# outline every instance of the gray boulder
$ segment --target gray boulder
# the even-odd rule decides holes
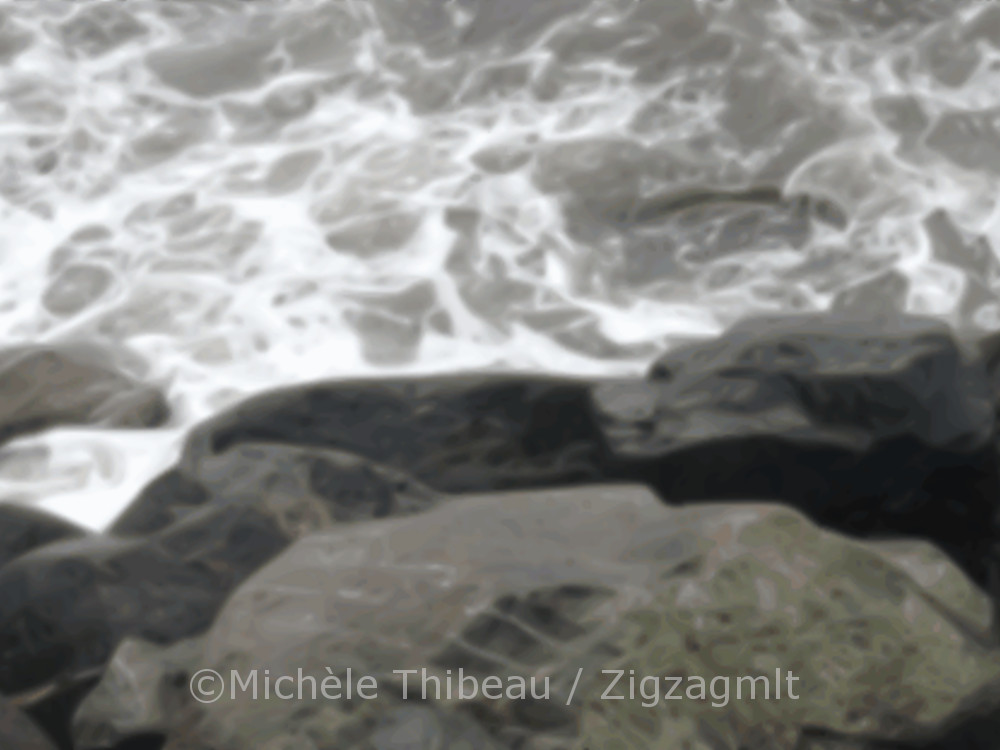
[[[219,467],[217,457],[250,442],[301,449],[330,449],[353,453],[405,473],[440,492],[481,491],[599,481],[608,474],[598,426],[591,416],[589,383],[569,379],[482,375],[470,376],[320,383],[271,391],[249,399],[196,427],[190,434],[180,463],[145,489],[113,528],[114,533],[139,533],[163,526],[187,508],[205,503],[219,485],[235,474],[226,458]],[[345,498],[351,496],[359,480],[346,481],[338,474],[339,491]],[[249,462],[266,468],[270,458]]]
[[[133,735],[156,731],[167,738],[165,749],[392,748],[745,748],[856,747],[924,742],[976,705],[997,709],[1000,652],[985,642],[990,603],[950,562],[926,543],[872,546],[821,530],[796,511],[769,503],[669,508],[641,487],[597,487],[461,498],[411,517],[368,522],[304,537],[234,592],[205,636],[164,649],[134,639],[123,644],[75,719],[77,747],[99,748]],[[488,676],[500,680],[502,694],[458,696],[459,668],[483,685]],[[310,676],[321,686],[330,674],[353,682],[355,693],[311,696]],[[630,670],[656,684],[649,696],[628,697]],[[206,668],[218,671],[222,687],[191,679]],[[441,681],[442,694],[423,690],[423,671]],[[679,678],[681,700],[666,699],[669,678]],[[375,679],[376,695],[358,690],[362,675]],[[264,699],[265,674],[282,698]],[[454,679],[451,698],[444,692],[449,674]],[[619,669],[625,681],[610,687]],[[276,680],[290,675],[292,689]],[[256,673],[257,700],[249,684]]]

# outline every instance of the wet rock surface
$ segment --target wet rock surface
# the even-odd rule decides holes
[[[188,440],[182,465],[197,473],[202,462],[217,453],[244,442],[268,442],[333,448],[355,453],[406,472],[441,492],[461,492],[563,484],[599,480],[607,471],[599,430],[591,417],[589,384],[579,380],[539,377],[535,376],[462,376],[320,383],[268,393],[248,400],[196,428]]]
[[[657,747],[794,748],[825,737],[861,747],[873,742],[918,743],[949,723],[971,702],[989,702],[1000,684],[1000,655],[974,635],[988,601],[965,580],[965,603],[939,595],[963,577],[953,565],[923,550],[881,549],[822,530],[794,510],[770,504],[668,508],[646,489],[623,486],[594,487],[462,498],[414,516],[360,524],[304,538],[252,577],[231,597],[207,635],[164,650],[138,640],[125,643],[76,717],[76,742],[82,748],[101,747],[134,734],[161,732],[168,737],[165,748],[301,747],[397,747],[405,735],[423,749],[452,736],[478,747],[641,748]],[[191,699],[186,678],[200,669],[294,675],[300,666],[320,681],[331,670],[378,676],[378,699],[335,700],[292,699],[254,702],[238,689],[235,698],[204,705]],[[757,676],[757,691],[770,679],[770,699],[726,700],[684,687],[685,700],[656,707],[601,698],[617,669],[645,676],[730,677]],[[499,675],[506,686],[535,677],[538,696],[493,700],[417,700],[412,681],[404,701],[399,670],[425,668],[440,678],[460,667],[479,679]],[[578,668],[584,668],[572,703],[564,705]],[[776,698],[775,669],[782,670],[783,698]],[[550,698],[539,697],[547,675]]]
[[[864,536],[917,536],[937,542],[981,584],[990,579],[996,537],[998,485],[993,398],[984,362],[958,345],[944,324],[918,318],[897,318],[866,325],[850,320],[805,315],[801,318],[747,320],[713,342],[690,345],[667,354],[651,368],[649,379],[598,386],[594,398],[620,475],[645,482],[670,502],[748,498],[783,500],[834,529]]]
[[[84,530],[61,518],[37,509],[11,504],[0,504],[0,568],[21,555],[44,545],[65,539],[81,537],[87,534]]]
[[[0,693],[17,694],[88,674],[89,670],[101,667],[121,636],[140,632],[159,642],[186,636],[208,625],[225,593],[290,542],[290,535],[277,525],[274,518],[252,507],[222,506],[169,529],[164,535],[135,541],[100,537],[57,543],[20,557],[0,572]]]
[[[298,517],[300,527],[313,529],[334,523],[409,514],[430,507],[444,497],[406,474],[352,454],[328,449],[261,443],[238,443],[221,453],[206,457],[198,463],[170,469],[151,482],[110,528],[110,533],[121,536],[135,536],[162,530],[206,508],[229,504],[244,506],[259,506]]]
[[[0,350],[0,442],[58,425],[87,425],[123,428],[143,428],[159,426],[169,418],[169,408],[162,392],[155,386],[141,382],[115,363],[129,357],[127,352],[116,352],[102,346],[80,343],[67,343],[41,346],[25,345]]]

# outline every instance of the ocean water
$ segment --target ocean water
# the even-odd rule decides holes
[[[41,505],[95,529],[105,526],[145,482],[173,461],[189,425],[247,395],[267,388],[321,378],[486,369],[594,375],[640,373],[655,355],[682,340],[715,335],[739,318],[756,313],[848,309],[875,314],[896,309],[941,316],[964,330],[1000,329],[997,249],[1000,245],[1000,2],[985,0],[684,0],[0,0],[0,335],[6,344],[83,338],[124,344],[149,360],[148,377],[166,388],[176,414],[168,428],[142,432],[64,428],[17,441],[0,450],[0,499]]]

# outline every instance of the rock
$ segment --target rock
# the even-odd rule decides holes
[[[50,544],[18,558],[0,572],[0,693],[17,695],[61,746],[70,749],[69,720],[102,671],[104,663],[124,636],[139,636],[164,644],[194,635],[207,628],[227,594],[248,575],[303,534],[340,522],[418,512],[442,498],[408,477],[353,456],[327,450],[246,443],[205,461],[197,481],[173,469],[152,483],[115,526],[113,532],[133,539],[101,537]]]
[[[304,528],[310,530],[337,523],[418,512],[440,501],[442,497],[405,474],[350,454],[326,449],[314,449],[276,444],[240,443],[219,454],[206,457],[192,475],[179,468],[167,470],[147,486],[110,528],[112,534],[124,536],[142,535],[158,531],[208,506],[234,502],[250,505],[266,504],[268,508],[284,512],[290,509],[306,520]]]
[[[917,536],[937,543],[980,584],[988,583],[996,562],[997,512],[1000,484],[993,445],[996,431],[992,394],[982,360],[959,348],[943,323],[905,316],[874,323],[846,317],[809,315],[796,318],[748,320],[736,326],[716,341],[688,345],[666,355],[652,368],[649,380],[600,385],[593,396],[620,476],[647,483],[668,500],[677,502],[753,498],[776,499],[791,504],[830,528],[860,536]]]
[[[592,417],[588,382],[548,377],[469,375],[325,382],[277,390],[247,400],[192,430],[180,466],[191,475],[201,474],[200,464],[215,454],[247,441],[331,448],[357,454],[405,472],[441,492],[459,492],[555,485],[602,479],[606,470],[599,429]]]
[[[48,545],[18,558],[0,570],[0,694],[22,694],[80,678],[101,667],[122,637],[133,633],[161,643],[190,635],[209,625],[223,596],[247,575],[283,549],[293,536],[275,523],[274,517],[253,506],[231,504],[210,508],[156,535],[136,540],[120,540],[100,536]]]
[[[145,534],[157,531],[170,525],[184,516],[205,506],[210,502],[211,496],[208,491],[201,483],[184,472],[175,468],[164,472],[148,483],[111,526],[109,532],[115,535],[129,536]]]
[[[148,505],[132,506],[114,529],[121,534],[148,534],[137,538],[96,537],[48,545],[18,558],[0,570],[0,694],[20,693],[88,675],[91,670],[100,669],[123,637],[136,636],[166,644],[205,630],[227,594],[246,577],[297,538],[340,522],[418,512],[437,502],[440,497],[407,478],[357,458],[329,451],[243,444],[202,464],[206,501],[163,505],[163,496],[147,493]]]
[[[0,503],[0,568],[17,557],[35,548],[64,539],[84,536],[87,532],[68,521],[38,509],[10,503]]]
[[[54,746],[35,724],[18,709],[0,697],[0,747],[11,750],[55,750]]]
[[[889,541],[872,541],[867,543],[868,548],[884,557],[907,574],[924,589],[929,599],[933,598],[939,600],[944,608],[961,615],[967,632],[982,640],[990,639],[992,608],[987,598],[938,548],[928,542],[915,540],[893,540]]]
[[[169,418],[169,409],[163,393],[155,387],[141,382],[118,367],[116,361],[130,355],[123,352],[114,352],[94,344],[62,343],[50,345],[26,345],[13,347],[0,351],[0,443],[21,435],[59,425],[97,425],[119,428],[143,428],[159,426]]]
[[[35,724],[42,729],[59,750],[76,750],[73,745],[71,730],[71,718],[89,692],[98,684],[101,673],[99,669],[92,672],[64,681],[54,686],[50,686],[42,693],[18,696],[18,700],[22,703],[24,711]],[[112,750],[159,750],[159,748],[132,747],[132,738],[123,746]]]
[[[1000,412],[1000,333],[992,333],[977,342],[977,352],[984,362],[990,383],[991,391],[999,414]]]
[[[405,747],[570,748],[798,748],[820,735],[842,739],[841,747],[922,741],[952,721],[963,708],[1000,687],[1000,651],[985,644],[968,627],[988,605],[982,592],[949,600],[893,562],[893,555],[910,554],[910,568],[920,571],[919,555],[897,549],[888,552],[819,528],[793,509],[769,504],[666,506],[642,487],[602,486],[461,498],[411,517],[368,522],[304,537],[233,593],[206,635],[164,649],[134,639],[123,644],[75,718],[73,737],[81,750],[152,732],[168,736],[164,749],[398,748],[405,732],[414,739]],[[495,675],[507,691],[534,679],[535,697],[458,698],[458,669],[480,681]],[[681,677],[680,701],[607,700],[601,694],[624,694],[631,668],[662,686],[649,696],[666,694],[668,677]],[[422,668],[443,681],[452,669],[453,698],[420,700]],[[218,671],[223,687],[201,685],[206,699],[218,694],[224,699],[202,704],[190,696],[191,678],[205,668]],[[322,697],[322,680],[332,673],[345,680],[351,667],[354,697]],[[363,676],[374,677],[377,697],[364,700],[357,688]],[[944,560],[941,579],[961,580],[961,573]],[[624,680],[613,689],[606,670],[623,670]],[[466,737],[466,745],[433,742],[446,737]],[[399,670],[413,670],[405,695]],[[251,670],[257,670],[257,700],[251,696]],[[702,690],[696,678],[723,680]],[[262,699],[266,673],[269,684],[273,700]],[[308,676],[316,679],[318,699],[313,700]]]
[[[876,321],[846,313],[744,321],[716,340],[686,345],[662,358],[645,379],[587,381],[537,376],[476,375],[323,382],[278,390],[251,398],[193,429],[175,473],[161,481],[169,483],[199,478],[211,457],[247,441],[334,448],[391,466],[446,494],[628,481],[647,484],[669,502],[764,498],[784,501],[833,529],[864,537],[916,536],[937,543],[981,585],[1000,586],[1000,571],[994,581],[1000,488],[994,444],[996,436],[995,399],[981,357],[959,346],[944,323],[897,314]],[[141,497],[137,507],[186,505],[173,488],[162,486]]]

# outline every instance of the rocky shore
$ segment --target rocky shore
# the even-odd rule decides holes
[[[1000,533],[997,405],[1000,401],[1000,344],[960,340],[940,321],[903,316],[878,321],[836,316],[746,320],[716,340],[692,343],[661,356],[643,378],[588,381],[554,377],[480,374],[311,383],[253,396],[192,429],[178,463],[151,482],[104,534],[89,533],[34,509],[0,504],[0,748],[79,750],[275,750],[483,748],[593,750],[663,748],[855,750],[995,747],[1000,731]],[[0,352],[0,440],[62,424],[154,429],[170,416],[166,398],[122,355],[75,345]],[[416,695],[402,682],[405,674],[446,680],[461,673],[479,686],[474,697]],[[248,688],[283,677],[305,687],[339,685],[338,695],[252,696]],[[377,697],[343,693],[349,670],[377,684]],[[225,694],[205,696],[202,677],[220,676]],[[728,690],[751,685],[768,694],[736,698]],[[548,690],[518,693],[519,680]]]

